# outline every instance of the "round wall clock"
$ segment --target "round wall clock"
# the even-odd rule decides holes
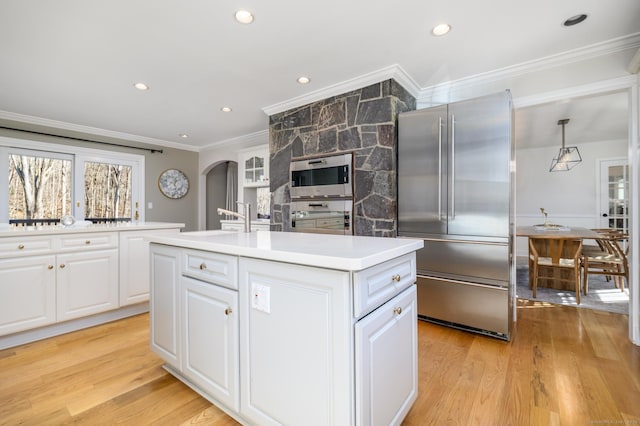
[[[168,169],[161,173],[158,182],[160,191],[168,198],[177,199],[184,197],[187,193],[189,188],[189,181],[186,175],[182,171],[175,169]]]

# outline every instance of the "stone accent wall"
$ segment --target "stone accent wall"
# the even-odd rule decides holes
[[[290,231],[289,163],[293,157],[304,157],[318,154],[352,152],[354,156],[354,206],[353,223],[355,235],[392,237],[396,235],[396,209],[397,113],[416,109],[415,98],[394,80],[387,80],[376,84],[294,109],[270,116],[270,160],[271,230]]]

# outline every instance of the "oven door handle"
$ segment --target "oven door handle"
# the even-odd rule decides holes
[[[326,164],[326,160],[322,159],[323,160],[310,160],[308,161],[308,165],[325,164]]]
[[[328,204],[326,203],[308,203],[308,206],[311,207],[328,207]]]

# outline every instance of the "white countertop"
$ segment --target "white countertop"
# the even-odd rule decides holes
[[[250,233],[214,230],[149,236],[148,240],[155,243],[256,258],[341,270],[358,271],[419,249],[423,247],[423,240],[407,238],[391,238],[284,232],[259,231]]]
[[[161,229],[184,228],[185,224],[181,223],[153,222],[120,222],[116,223],[95,224],[87,225],[76,225],[65,227],[61,225],[39,226],[4,226],[0,225],[0,237],[17,237],[29,235],[44,235],[73,233],[92,232],[127,231],[144,230]]]

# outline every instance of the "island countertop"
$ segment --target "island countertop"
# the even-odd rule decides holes
[[[235,255],[339,270],[358,271],[417,250],[423,247],[422,239],[332,235],[304,233],[260,231],[248,233],[214,230],[150,236],[148,240],[154,243]]]

